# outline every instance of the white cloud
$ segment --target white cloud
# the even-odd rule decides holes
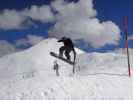
[[[3,13],[0,13],[0,29],[8,30],[9,29],[17,29],[24,28],[25,25],[23,24],[29,24],[27,23],[30,17],[32,20],[36,20],[44,23],[47,22],[55,21],[54,20],[54,16],[49,6],[44,5],[42,6],[32,6],[30,9],[26,8],[23,10],[19,11],[7,9],[1,12]]]
[[[50,7],[45,5],[41,6],[34,6],[36,5],[30,7],[32,8],[29,9],[24,9],[26,10],[22,11],[22,14],[33,19],[33,20],[37,20],[43,22],[47,22],[54,21],[54,16],[52,12],[51,11]]]
[[[100,22],[99,19],[96,18],[97,12],[94,8],[93,1],[94,0],[80,0],[76,3],[72,2],[70,3],[66,2],[63,0],[56,0],[49,6],[44,5],[42,6],[31,6],[31,8],[26,8],[20,11],[12,10],[4,10],[3,13],[0,14],[0,28],[3,29],[18,29],[23,27],[27,25],[24,25],[25,21],[29,26],[28,22],[29,22],[32,24],[31,20],[29,21],[29,18],[33,19],[32,20],[36,20],[44,23],[47,22],[56,21],[56,23],[53,28],[49,31],[49,36],[54,36],[59,38],[63,36],[68,36],[72,38],[73,39],[82,39],[86,42],[87,42],[92,46],[96,48],[101,47],[107,44],[111,44],[115,45],[119,43],[118,42],[120,38],[120,30],[118,26],[114,23],[111,21]],[[26,41],[22,39],[20,43],[29,44],[33,44],[28,41],[32,39],[27,39]],[[58,12],[55,16],[51,10],[51,7]]]
[[[129,42],[131,40],[133,40],[133,35],[129,36],[128,38]]]
[[[99,21],[96,17],[97,12],[96,11],[93,7],[93,1],[91,0],[80,0],[79,2],[75,3],[74,2],[70,3],[63,2],[62,0],[57,0],[59,1],[55,1],[52,5],[55,10],[58,11],[58,15],[57,13],[56,18],[57,21],[53,29],[50,30],[49,33],[50,36],[54,36],[59,38],[63,36],[67,36],[72,38],[73,39],[82,39],[87,42],[92,46],[96,48],[101,47],[107,44],[114,44],[114,45],[118,44],[118,42],[120,38],[120,30],[118,26],[114,23],[110,21],[102,22]]]
[[[98,23],[95,27],[94,25],[94,31],[95,30],[94,34],[90,35],[92,34],[88,34],[88,37],[90,37],[90,38],[86,38],[86,40],[89,39],[88,42],[90,42],[92,46],[96,48],[99,47],[103,46],[107,44],[112,44],[117,45],[119,43],[120,35],[120,31],[118,27],[117,28],[117,24],[116,26],[113,22],[110,21],[106,21],[108,22],[99,23],[99,26]],[[90,30],[93,29],[93,28],[90,28]],[[98,30],[97,28],[98,26]],[[88,32],[90,32],[89,30]]]
[[[4,10],[0,15],[0,28],[2,29],[6,29],[4,30],[9,29],[18,29],[22,27],[22,23],[26,20],[26,18],[20,14],[20,13],[15,10]]]
[[[17,49],[13,46],[14,45],[10,43],[5,40],[0,40],[0,57],[1,57],[5,55],[13,53],[17,51]]]
[[[31,35],[27,35],[27,37],[25,38],[20,39],[16,41],[16,46],[24,46],[33,45],[31,46],[35,45],[44,39],[42,36]]]
[[[97,12],[96,11],[93,7],[93,3],[92,0],[79,0],[79,2],[77,3],[73,3],[75,2],[68,3],[63,0],[56,0],[56,1],[52,3],[52,7],[57,11],[58,11],[60,16],[58,16],[58,17],[62,16],[60,17],[70,17],[74,18],[76,15],[76,19],[78,16],[79,18],[82,17],[92,17],[96,16]]]

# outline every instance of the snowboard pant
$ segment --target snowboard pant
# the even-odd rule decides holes
[[[64,52],[65,52],[65,57],[66,55],[67,60],[71,60],[71,59],[70,55],[69,55],[72,49],[68,47],[62,46],[59,50],[59,56],[62,57]]]

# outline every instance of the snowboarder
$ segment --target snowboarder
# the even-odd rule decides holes
[[[53,68],[56,72],[56,75],[59,76],[59,66],[56,60],[55,59]]]
[[[59,52],[59,56],[62,57],[64,52],[65,52],[65,57],[66,55],[67,60],[71,61],[70,52],[73,51],[74,55],[74,64],[75,62],[76,56],[76,52],[74,48],[74,45],[71,39],[66,37],[62,37],[59,41],[58,39],[58,42],[63,42],[64,46],[60,47]]]

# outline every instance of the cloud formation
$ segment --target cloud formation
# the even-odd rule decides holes
[[[76,2],[65,2],[65,0],[55,0],[49,5],[36,6],[34,5],[30,7],[32,8],[26,8],[20,11],[12,10],[5,10],[0,13],[0,29],[8,30],[9,29],[18,29],[26,27],[27,23],[29,26],[29,21],[31,26],[32,22],[32,20],[34,20],[39,21],[43,23],[52,22],[56,22],[54,26],[49,30],[49,36],[59,38],[63,36],[67,36],[70,37],[75,40],[81,39],[83,40],[90,45],[95,48],[98,48],[106,45],[107,44],[117,45],[119,43],[120,37],[120,30],[118,26],[114,23],[111,21],[106,21],[102,22],[98,19],[96,18],[97,14],[97,12],[95,8],[94,10],[93,0],[80,0]],[[26,44],[29,43],[30,45],[29,38],[28,40],[22,39],[20,43]],[[53,13],[56,12],[58,13]]]
[[[44,23],[47,22],[55,21],[54,20],[54,16],[49,6],[44,5],[42,6],[31,6],[31,8],[30,9],[26,8],[20,11],[5,9],[7,10],[2,11],[2,13],[0,13],[0,29],[8,30],[11,29],[16,29],[25,28],[26,24],[29,24],[26,22],[30,22],[27,20],[33,19],[31,20],[36,20]]]
[[[114,44],[114,45],[118,44],[118,42],[120,38],[120,30],[118,26],[114,23],[112,21],[100,22],[96,17],[97,13],[93,6],[93,0],[79,0],[79,2],[75,3],[74,2],[68,3],[61,0],[60,0],[53,2],[52,6],[54,10],[55,10],[58,12],[56,16],[56,19],[57,21],[55,25],[49,32],[49,36],[53,36],[59,38],[63,36],[67,36],[72,38],[75,39],[82,39],[86,42],[87,42],[92,46],[95,48],[98,48],[103,46],[107,44]]]
[[[131,40],[133,40],[133,35],[130,35],[128,38],[129,42]]]
[[[31,45],[31,46],[35,45],[44,39],[42,36],[32,35],[27,35],[27,37],[25,38],[20,39],[16,41],[16,45],[17,47],[22,46],[27,46]]]
[[[22,23],[27,19],[25,17],[21,15],[18,11],[14,10],[4,10],[0,15],[0,28],[5,30],[10,29],[20,29],[22,26],[23,28]]]
[[[55,21],[54,20],[54,14],[51,12],[51,8],[50,7],[45,5],[41,6],[37,6],[33,5],[33,7],[32,5],[30,9],[26,9],[22,11],[22,15],[26,16],[34,20],[38,20],[38,21],[46,23],[45,22]]]

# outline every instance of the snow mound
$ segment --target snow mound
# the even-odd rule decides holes
[[[114,75],[123,75],[121,76],[126,75],[124,76],[128,75],[127,58],[127,56],[123,54],[113,53],[98,53],[94,52],[96,53],[92,53],[80,55],[80,57],[78,59],[78,64],[80,65],[78,65],[80,69],[78,70],[80,70],[79,73],[83,75],[96,74]],[[131,65],[132,67],[132,64]]]
[[[133,100],[133,77],[128,78],[127,68],[127,64],[126,55],[115,53],[86,53],[81,50],[76,49],[78,54],[76,62],[76,74],[72,76],[72,66],[68,64],[49,55],[50,51],[58,52],[59,47],[63,44],[58,44],[56,39],[46,39],[35,46],[25,51],[6,56],[0,59],[0,100]],[[59,71],[61,76],[57,77],[53,69],[53,63],[56,59],[60,66]]]
[[[54,75],[56,74],[52,73],[53,62],[56,60],[58,60],[59,64],[63,66],[66,66],[71,67],[70,65],[53,57],[49,54],[52,51],[57,53],[61,45],[62,47],[62,43],[58,43],[57,40],[58,39],[50,38],[51,39],[47,39],[41,42],[35,46],[25,51],[21,52],[6,56],[0,59],[0,79],[4,78],[23,77],[32,77],[34,73],[44,71],[46,72],[46,76],[48,73],[52,75],[52,74]],[[76,48],[76,52],[79,54],[85,53],[83,51]]]

